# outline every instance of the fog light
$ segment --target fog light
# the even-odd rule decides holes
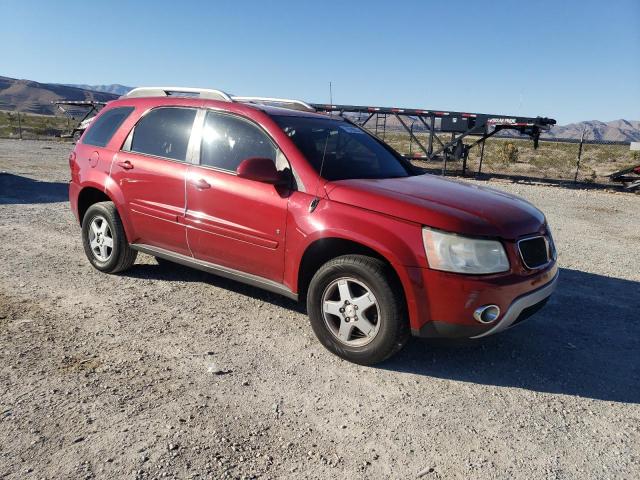
[[[492,323],[499,317],[500,313],[500,308],[496,305],[486,305],[476,309],[473,315],[476,320],[481,323],[487,324]]]

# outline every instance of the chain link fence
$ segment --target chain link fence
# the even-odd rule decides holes
[[[71,118],[47,115],[29,114],[17,112],[0,111],[0,138],[25,139],[53,139],[60,138],[60,136],[71,131],[77,122]]]

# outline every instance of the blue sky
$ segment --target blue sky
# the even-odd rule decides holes
[[[561,123],[583,120],[640,119],[640,0],[576,1],[337,1],[175,1],[121,2],[0,0],[1,40],[0,75],[36,80],[40,82],[142,85],[175,85],[220,88],[236,94],[280,96],[328,103],[330,80],[333,84],[334,102],[429,108],[494,113],[553,116]]]

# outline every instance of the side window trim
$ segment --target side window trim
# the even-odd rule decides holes
[[[131,129],[120,149],[121,151],[153,158],[163,159],[164,160],[183,164],[187,163],[189,164],[193,163],[192,143],[194,140],[194,132],[198,123],[199,114],[201,109],[194,107],[189,107],[177,105],[169,105],[167,106],[160,106],[150,108],[140,115]],[[136,151],[131,149],[132,140],[137,126],[143,118],[151,112],[160,109],[166,109],[169,108],[177,108],[196,111],[188,143],[186,155],[186,159],[183,160]],[[201,135],[202,126],[200,126],[200,132],[197,133]]]

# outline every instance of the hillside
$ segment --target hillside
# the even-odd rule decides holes
[[[84,100],[109,101],[118,98],[119,95],[82,89],[58,84],[49,84],[0,76],[0,110],[4,110],[51,115],[55,114],[57,109],[51,102],[58,100]]]

